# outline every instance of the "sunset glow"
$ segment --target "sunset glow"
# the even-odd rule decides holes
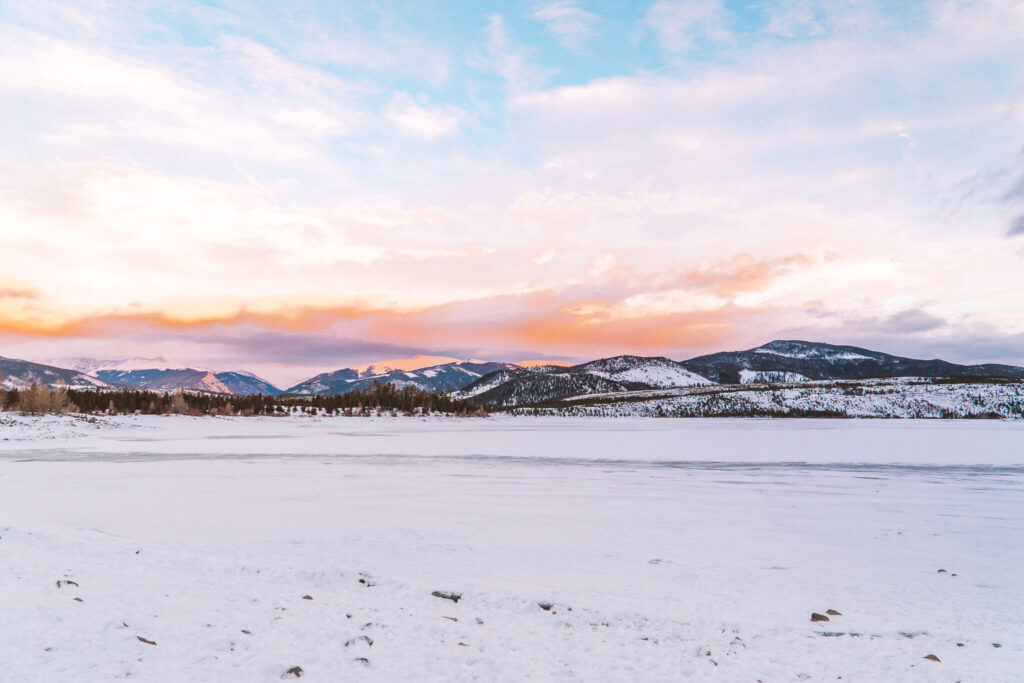
[[[36,0],[0,6],[0,342],[0,355],[23,358],[162,356],[205,367],[246,368],[283,385],[334,368],[420,354],[455,358],[581,360],[620,353],[689,357],[707,351],[750,347],[775,338],[811,339],[964,362],[1024,362],[1024,4],[1010,0],[892,3],[679,1],[391,5],[386,9],[318,3],[77,3],[77,8]]]

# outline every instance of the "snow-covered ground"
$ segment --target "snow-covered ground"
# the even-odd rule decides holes
[[[727,415],[775,415],[823,413],[835,416],[888,418],[934,418],[999,417],[1011,419],[1024,419],[1024,382],[958,383],[917,378],[897,378],[850,380],[795,381],[784,372],[782,377],[770,378],[780,383],[752,385],[745,382],[754,375],[740,376],[745,384],[580,395],[564,398],[562,408],[545,407],[540,411],[571,416],[659,417],[709,417]]]
[[[66,418],[22,418],[0,413],[0,532],[0,679],[16,681],[113,680],[277,680],[297,665],[304,680],[672,680],[1015,681],[1024,665],[1024,426],[1021,422],[768,420],[285,418],[120,417],[88,422]],[[811,622],[811,612],[841,611],[827,622]],[[459,602],[433,596],[433,591],[460,593]]]

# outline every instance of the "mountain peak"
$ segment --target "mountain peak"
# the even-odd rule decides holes
[[[385,374],[394,370],[409,371],[451,363],[460,361],[459,359],[448,357],[419,354],[412,357],[379,361],[353,366],[346,368],[357,372],[360,377],[366,377]]]

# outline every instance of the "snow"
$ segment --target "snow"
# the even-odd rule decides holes
[[[757,383],[788,382],[801,382],[809,380],[806,376],[794,372],[780,371],[757,371],[743,368],[740,372],[740,384]]]
[[[871,357],[850,352],[833,352],[827,349],[809,348],[803,351],[784,352],[776,349],[760,347],[762,348],[755,349],[755,353],[773,355],[791,358],[803,359],[818,358],[825,358],[832,361],[841,360],[877,360]]]
[[[1024,587],[1024,506],[1024,422],[953,421],[538,419],[259,418],[117,417],[90,422],[71,418],[24,418],[5,413],[0,418],[0,482],[0,659],[6,680],[276,680],[293,665],[303,667],[303,680],[797,680],[892,681],[1015,680],[1024,668],[1024,617],[1017,606]],[[826,623],[810,623],[810,613],[843,612]],[[462,593],[459,603],[431,596],[433,590]]]
[[[355,366],[351,366],[347,369],[352,369],[368,377],[382,375],[395,370],[409,371],[456,362],[460,362],[455,358],[440,356],[432,356],[421,354],[408,358],[379,361]]]
[[[46,363],[54,366],[71,369],[87,374],[93,374],[102,370],[121,370],[125,371],[144,370],[155,370],[186,369],[187,365],[170,363],[162,356],[148,358],[138,357],[116,360],[105,360],[85,357],[52,359]]]
[[[712,384],[709,380],[694,373],[679,367],[670,367],[655,365],[645,365],[613,373],[602,375],[617,381],[643,383],[655,387],[678,387],[703,385]],[[603,374],[592,371],[592,374]]]
[[[491,389],[500,385],[512,377],[512,373],[508,371],[500,371],[489,380],[471,387],[466,387],[459,391],[452,393],[454,397],[460,399],[466,399],[483,393]]]
[[[703,416],[768,413],[781,415],[799,411],[824,412],[851,417],[917,418],[986,417],[993,415],[1016,419],[1024,418],[1024,383],[968,383],[934,382],[926,378],[908,377],[864,380],[825,380],[809,382],[793,382],[784,387],[747,385],[741,388],[731,385],[584,395],[565,398],[566,408],[546,410],[580,416],[591,415],[652,417],[657,416]]]

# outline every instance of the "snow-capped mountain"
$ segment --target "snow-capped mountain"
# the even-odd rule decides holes
[[[676,362],[662,357],[617,356],[609,358],[592,361],[576,366],[578,370],[615,381],[642,384],[649,387],[668,388],[712,384],[708,379],[692,372]]]
[[[48,386],[52,388],[62,386],[75,389],[87,389],[109,387],[108,383],[79,371],[21,360],[0,357],[0,386],[10,389],[20,389],[28,387],[34,383]]]
[[[380,376],[395,371],[413,371],[453,363],[458,363],[460,359],[443,356],[434,356],[419,354],[409,358],[395,359],[371,362],[362,365],[350,366],[346,369],[355,370],[361,378]],[[483,361],[470,361],[474,363]]]
[[[291,394],[339,394],[369,387],[376,381],[401,387],[412,386],[430,391],[448,392],[458,390],[485,375],[498,371],[516,369],[515,364],[470,360],[466,361],[456,361],[415,369],[392,369],[380,371],[388,366],[387,362],[347,368],[321,374],[297,384],[284,392]]]
[[[993,364],[963,366],[940,360],[922,360],[899,357],[861,348],[800,341],[774,341],[757,348],[739,352],[722,352],[679,362],[663,358],[621,356],[593,361],[566,368],[549,366],[505,371],[486,376],[457,392],[456,397],[496,406],[514,406],[536,404],[578,396],[709,385],[750,385],[805,382],[815,380],[839,380],[910,377],[927,378],[943,377],[962,378],[1024,379],[1024,368]]]
[[[455,394],[456,398],[470,398],[479,403],[500,406],[511,406],[542,402],[569,396],[659,388],[696,386],[710,384],[709,380],[694,373],[674,361],[660,357],[617,356],[568,367],[544,366],[506,370],[483,377]]]
[[[1024,378],[1024,368],[1004,365],[990,364],[964,366],[940,360],[923,360],[900,357],[856,347],[792,340],[777,340],[756,348],[737,352],[722,352],[699,357],[680,362],[683,366],[697,374],[722,384],[736,384],[763,381],[788,381],[898,377],[981,377]]]
[[[127,370],[111,369],[97,370],[97,376],[111,385],[140,388],[158,391],[171,391],[180,390],[232,394],[256,394],[275,395],[282,392],[268,382],[249,373],[232,371],[220,372],[190,368],[177,369],[149,369]]]
[[[185,367],[179,364],[175,366],[161,356],[149,358],[139,357],[115,360],[107,360],[85,357],[59,358],[48,360],[47,363],[57,367],[72,369],[85,374],[96,376],[100,370],[150,370],[154,369],[163,370],[175,367]]]
[[[98,378],[107,384],[119,387],[141,388],[157,391],[171,391],[180,390],[218,393],[275,395],[281,393],[277,387],[251,373],[240,371],[217,371],[171,363],[162,357],[145,358],[141,357],[117,360],[105,360],[79,357],[54,361],[62,367],[67,367]]]

